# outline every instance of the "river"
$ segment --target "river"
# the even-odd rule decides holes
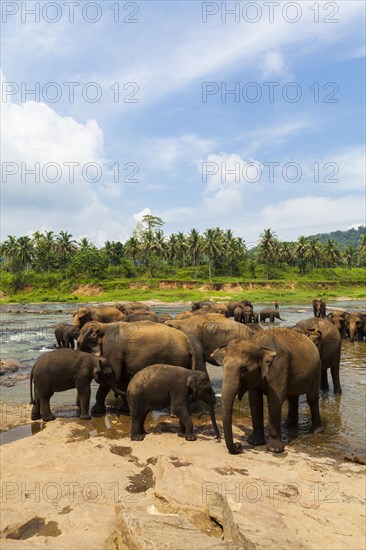
[[[300,399],[300,419],[298,433],[294,434],[284,431],[284,437],[291,441],[295,436],[301,442],[315,446],[323,446],[332,451],[348,451],[365,454],[366,447],[365,424],[366,380],[366,342],[351,342],[342,340],[341,372],[340,376],[343,392],[342,396],[335,396],[331,393],[322,393],[320,400],[321,413],[325,427],[325,433],[317,436],[309,435],[310,418],[305,396]],[[51,303],[53,304],[10,304],[2,307],[0,325],[1,359],[15,359],[27,366],[15,374],[28,374],[36,359],[43,353],[52,349],[55,341],[54,334],[54,324],[61,322],[72,323],[72,313],[80,304]],[[29,379],[22,379],[12,387],[0,386],[0,401],[7,403],[29,403]],[[290,305],[281,307],[281,315],[286,321],[276,321],[275,326],[290,326],[301,320],[312,316],[312,308],[307,305]],[[75,389],[53,395],[51,402],[58,415],[71,416],[75,415]],[[220,395],[222,380],[222,368],[208,365],[208,371],[216,393]],[[341,308],[351,311],[365,308],[365,304],[356,301],[328,303],[327,308]],[[151,306],[152,310],[158,313],[169,313],[173,315],[187,308],[183,306],[165,304],[160,306]],[[250,417],[247,395],[240,406],[240,415]],[[92,383],[92,402],[98,385]],[[259,310],[266,305],[255,304],[255,310]],[[2,382],[14,374],[1,377]]]

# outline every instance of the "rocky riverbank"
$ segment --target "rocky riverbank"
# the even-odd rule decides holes
[[[178,420],[166,417],[149,424],[149,432],[143,442],[132,442],[129,438],[129,417],[108,416],[103,419],[86,421],[59,418],[34,435],[2,446],[1,451],[2,480],[1,549],[39,548],[87,550],[144,549],[249,549],[273,548],[344,549],[361,550],[365,548],[365,466],[343,461],[343,457],[329,457],[319,448],[312,448],[292,442],[281,455],[271,455],[263,447],[253,448],[245,444],[244,452],[237,456],[228,455],[224,442],[213,439],[211,427],[206,418],[196,424],[197,442],[189,442],[177,437]],[[22,413],[4,403],[1,429],[30,421],[29,406],[23,407]],[[236,437],[242,437],[248,426],[235,427]]]

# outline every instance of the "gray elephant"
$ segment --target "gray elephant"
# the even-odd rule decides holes
[[[332,323],[340,333],[342,339],[346,339],[347,327],[347,322],[351,313],[341,310],[334,310],[326,315],[326,319]]]
[[[74,341],[75,339],[76,341],[79,335],[80,329],[76,326],[64,323],[58,323],[55,327],[54,331],[57,343],[59,348],[69,348],[74,349],[75,346]]]
[[[160,321],[159,317],[154,313],[150,311],[146,310],[139,310],[135,309],[137,310],[127,310],[125,317],[122,321],[123,322],[135,322],[147,320],[155,323],[159,323]]]
[[[191,305],[191,311],[195,311],[200,309],[205,306],[210,306],[214,304],[214,302],[210,300],[203,300],[201,301],[192,302]]]
[[[73,325],[81,329],[87,322],[94,321],[105,323],[114,322],[119,321],[124,319],[125,315],[120,310],[113,306],[102,306],[98,307],[81,307],[75,312],[73,314],[74,322],[73,320]]]
[[[69,349],[59,349],[44,354],[37,360],[32,369],[30,379],[30,392],[32,408],[31,416],[32,420],[41,419],[46,422],[56,419],[50,409],[50,399],[54,393],[77,388],[77,405],[80,409],[80,419],[90,419],[89,409],[91,389],[90,385],[93,378],[101,385],[106,384],[108,388],[112,388],[117,394],[122,394],[116,385],[112,369],[107,360],[102,357],[96,357],[80,351]],[[34,382],[34,399],[32,389],[32,382]]]
[[[326,302],[321,299],[314,299],[312,302],[314,317],[319,318],[325,318],[326,316]]]
[[[123,303],[119,303],[115,304],[115,307],[121,311],[122,313],[126,313],[127,310],[142,310],[149,311],[150,309],[148,305],[141,302],[121,302]]]
[[[206,402],[209,406],[211,420],[216,437],[220,436],[216,422],[214,408],[215,396],[207,373],[188,370],[179,366],[163,364],[157,364],[146,367],[136,374],[131,381],[127,390],[127,398],[132,420],[131,435],[131,440],[141,440],[145,437],[144,423],[147,413],[152,410],[160,410],[169,406],[172,414],[178,416],[180,423],[180,430],[179,435],[190,441],[197,440],[193,432],[193,425],[188,406],[189,398]]]
[[[199,340],[203,347],[206,361],[216,366],[217,363],[211,354],[217,348],[235,338],[250,338],[257,332],[248,325],[245,325],[219,315],[211,314],[205,315],[194,315],[187,319],[168,321],[164,324],[177,329],[183,332],[188,336],[193,336]]]
[[[118,386],[122,391],[126,391],[128,383],[137,372],[150,365],[162,362],[194,370],[199,368],[206,369],[202,349],[201,351],[202,357],[198,358],[190,339],[183,333],[163,324],[145,321],[130,323],[113,323],[105,324],[94,322],[87,323],[81,330],[78,340],[78,348],[87,352],[106,357],[112,367]],[[99,386],[96,396],[96,403],[92,409],[93,414],[105,414],[105,399],[109,391],[107,387]]]
[[[347,326],[347,329],[349,333],[350,342],[352,342],[356,339],[359,341],[363,341],[363,338],[366,337],[366,312],[351,312],[346,322]]]
[[[253,310],[252,317],[252,322],[255,323],[259,323],[259,313],[254,311]]]
[[[248,340],[232,340],[229,344],[214,351],[213,356],[218,363],[223,366],[224,372],[222,392],[222,411],[225,441],[230,454],[238,454],[242,449],[241,443],[234,444],[232,430],[232,411],[235,395],[241,400],[245,392],[249,389],[249,401],[253,425],[253,432],[248,438],[248,442],[253,445],[265,445],[263,414],[263,393],[267,396],[269,420],[269,440],[266,448],[274,453],[283,452],[284,446],[281,437],[281,417],[282,405],[286,399],[297,401],[299,395],[306,393],[312,416],[312,429],[316,432],[322,431],[322,424],[319,409],[319,394],[321,374],[321,364],[318,350],[313,342],[304,334],[294,333],[289,329],[280,328],[260,332],[255,338]],[[294,406],[292,410],[295,415],[297,411]],[[289,420],[297,421],[296,417]]]
[[[329,390],[329,386],[327,374],[327,369],[331,369],[331,374],[334,387],[334,394],[341,394],[342,392],[339,373],[340,368],[341,348],[341,337],[339,332],[333,324],[326,319],[319,319],[314,317],[306,320],[300,321],[295,325],[305,330],[316,329],[320,331],[322,335],[321,340],[318,347],[322,365],[321,390]]]
[[[286,319],[281,318],[280,313],[278,310],[272,309],[264,309],[259,312],[259,318],[261,322],[266,320],[268,318],[270,322],[274,322],[275,318],[279,319],[284,321]]]

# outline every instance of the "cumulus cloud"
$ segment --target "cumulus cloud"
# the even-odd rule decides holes
[[[3,145],[2,150],[2,220],[3,234],[12,233],[21,234],[33,232],[42,225],[52,230],[73,229],[76,237],[82,232],[87,232],[93,240],[97,239],[97,225],[104,223],[119,233],[124,232],[119,223],[113,221],[114,217],[99,196],[113,189],[112,173],[104,156],[103,132],[96,120],[91,119],[84,123],[77,122],[74,118],[61,116],[53,109],[46,104],[29,101],[19,104],[13,103],[8,98],[2,108]],[[115,195],[121,193],[114,190]]]

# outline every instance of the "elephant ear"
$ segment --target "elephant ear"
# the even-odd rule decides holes
[[[198,390],[198,384],[197,377],[193,375],[190,375],[187,379],[187,386],[193,395],[196,395]]]
[[[262,347],[260,348],[263,354],[262,356],[261,371],[261,375],[263,380],[266,379],[270,370],[270,366],[271,366],[274,359],[277,356],[277,352],[271,348]]]
[[[210,356],[211,358],[215,359],[215,360],[219,365],[223,366],[223,363],[227,353],[227,346],[226,344],[214,350]]]
[[[318,347],[320,344],[322,337],[322,333],[319,329],[313,328],[306,328],[305,330],[306,334],[313,343]]]

